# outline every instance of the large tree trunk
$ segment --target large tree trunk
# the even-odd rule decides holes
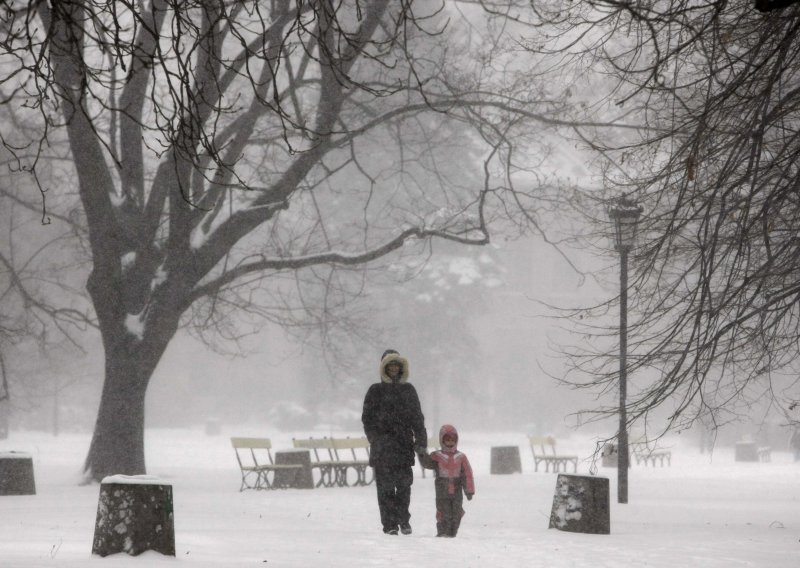
[[[96,423],[84,469],[88,476],[98,481],[109,475],[140,475],[146,473],[144,450],[145,399],[148,384],[154,370],[173,334],[160,335],[157,339],[150,336],[143,341],[127,332],[120,337],[104,341],[106,348],[105,380]]]

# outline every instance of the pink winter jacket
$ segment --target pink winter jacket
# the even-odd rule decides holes
[[[436,480],[447,480],[447,494],[455,495],[457,482],[461,479],[463,484],[464,491],[469,497],[475,493],[475,488],[472,468],[466,455],[457,450],[458,433],[452,425],[446,424],[440,429],[439,438],[442,449],[432,452],[428,455],[419,455],[422,466],[436,471]],[[456,436],[456,445],[452,448],[446,448],[442,442],[446,433]]]

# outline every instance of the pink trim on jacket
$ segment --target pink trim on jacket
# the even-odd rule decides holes
[[[462,471],[465,478],[465,485],[464,490],[466,494],[474,494],[475,490],[472,468],[465,454],[457,450],[442,449],[430,453],[430,457],[437,465],[438,478],[448,479],[448,494],[452,495],[455,494],[455,481],[462,476]]]

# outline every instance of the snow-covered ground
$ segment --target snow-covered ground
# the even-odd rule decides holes
[[[631,467],[629,505],[616,504],[616,470],[599,468],[598,474],[611,478],[611,535],[576,534],[547,529],[556,475],[534,471],[524,434],[461,432],[461,448],[470,457],[476,474],[476,498],[465,503],[466,515],[457,539],[435,539],[433,486],[431,477],[421,478],[417,469],[412,498],[413,536],[386,536],[381,533],[374,487],[239,492],[239,472],[228,436],[258,435],[272,438],[277,449],[290,447],[291,435],[231,429],[216,437],[190,430],[156,430],[147,432],[147,472],[173,485],[177,557],[166,557],[151,551],[134,558],[120,553],[104,558],[90,555],[100,486],[78,484],[81,464],[88,446],[89,435],[13,432],[8,440],[0,440],[0,451],[25,451],[33,456],[37,492],[36,496],[0,496],[0,565],[4,568],[114,566],[166,567],[183,566],[357,567],[368,566],[423,568],[436,566],[525,568],[682,567],[743,567],[796,568],[800,563],[800,467],[786,451],[773,451],[772,463],[736,463],[731,448],[718,448],[712,457],[700,454],[695,447],[675,442],[671,468]],[[490,446],[520,445],[523,474],[490,475]],[[592,442],[575,438],[561,442],[563,451],[589,455]],[[583,462],[578,473],[589,473],[590,462]]]

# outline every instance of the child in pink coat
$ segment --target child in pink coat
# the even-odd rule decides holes
[[[440,428],[439,437],[441,449],[430,453],[419,453],[418,456],[423,467],[435,471],[436,516],[437,524],[437,537],[455,537],[459,528],[461,519],[465,513],[462,506],[464,493],[470,501],[475,492],[473,473],[467,456],[457,449],[458,441],[458,434],[454,426],[446,424]]]

